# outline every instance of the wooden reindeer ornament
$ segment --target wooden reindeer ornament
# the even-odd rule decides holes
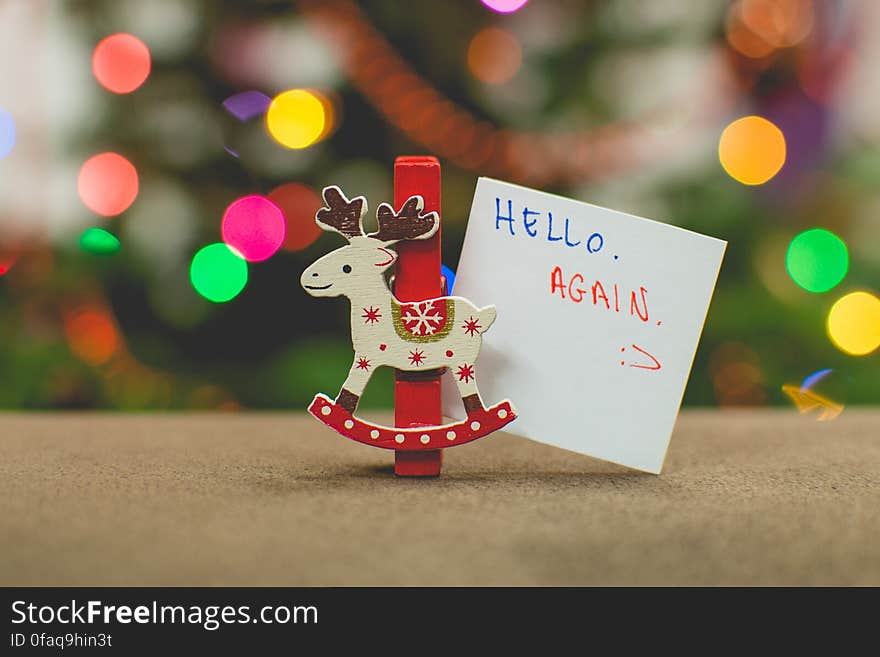
[[[439,218],[436,212],[425,213],[422,196],[409,196],[397,213],[387,202],[377,208],[378,232],[364,234],[362,220],[367,211],[367,201],[363,196],[349,200],[338,186],[323,189],[324,206],[316,213],[316,221],[322,229],[340,233],[349,243],[318,259],[302,273],[301,284],[310,295],[318,297],[346,296],[351,304],[351,336],[355,355],[350,371],[335,401],[322,394],[316,396],[309,408],[312,415],[344,436],[359,442],[393,450],[431,450],[463,444],[484,436],[504,426],[517,416],[508,400],[486,409],[477,388],[475,365],[484,333],[496,319],[495,306],[479,308],[463,297],[445,296],[407,303],[399,301],[388,288],[384,273],[398,259],[392,245],[403,240],[426,240],[439,229]],[[373,372],[382,365],[409,372],[448,370],[453,377],[467,414],[466,421],[440,426],[403,428],[382,426],[355,417],[359,400]]]

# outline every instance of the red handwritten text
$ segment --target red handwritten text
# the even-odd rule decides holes
[[[574,303],[591,302],[593,306],[603,308],[617,313],[626,312],[644,322],[649,322],[648,298],[648,291],[645,286],[641,286],[636,290],[621,290],[617,283],[606,284],[599,280],[587,281],[581,273],[575,273],[566,279],[560,266],[556,266],[550,272],[550,295],[558,295],[560,299],[566,299]]]

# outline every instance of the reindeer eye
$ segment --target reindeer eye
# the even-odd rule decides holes
[[[347,264],[342,267],[342,271],[347,274],[351,272],[352,271],[352,267],[349,265]]]

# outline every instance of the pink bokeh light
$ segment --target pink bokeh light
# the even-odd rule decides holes
[[[483,4],[494,11],[501,13],[511,13],[516,11],[523,7],[529,0],[481,0]]]
[[[284,242],[286,229],[284,214],[278,205],[264,196],[250,195],[239,198],[229,205],[223,216],[221,231],[223,241],[249,262],[257,262],[265,260],[274,255]]]

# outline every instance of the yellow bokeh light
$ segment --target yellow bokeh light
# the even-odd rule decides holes
[[[786,157],[786,145],[784,135],[778,127],[768,120],[758,116],[747,116],[733,122],[724,129],[719,142],[719,159],[726,172],[738,182],[748,185],[760,185],[771,179],[784,165]]]
[[[868,292],[858,291],[843,296],[832,306],[827,319],[827,330],[830,338],[837,348],[851,355],[865,355],[875,350],[880,344],[880,299]]]
[[[300,149],[308,147],[325,135],[326,116],[324,103],[311,91],[300,89],[293,89],[281,93],[272,100],[266,115],[266,125],[271,136],[280,144],[290,149]]]

